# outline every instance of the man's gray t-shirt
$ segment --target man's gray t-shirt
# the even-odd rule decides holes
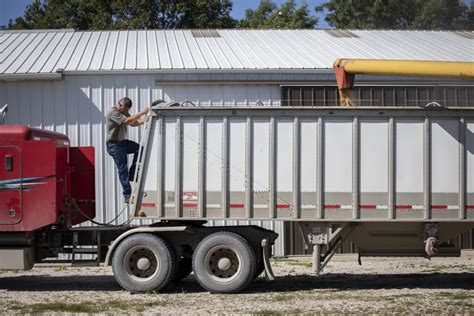
[[[127,135],[127,126],[124,122],[126,118],[130,116],[130,115],[127,111],[122,113],[114,106],[109,111],[106,116],[106,129],[107,135],[106,142],[118,142],[126,139]]]

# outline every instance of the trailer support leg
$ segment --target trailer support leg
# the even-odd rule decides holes
[[[319,274],[321,269],[321,245],[317,244],[313,246],[312,265],[312,272],[315,274]]]
[[[298,223],[304,238],[305,242],[308,247],[312,247],[313,252],[312,257],[312,272],[317,275],[319,275],[335,253],[338,251],[358,224],[356,223],[346,223],[334,226],[327,223],[301,222],[303,223]],[[327,245],[325,253],[322,256],[322,246]]]

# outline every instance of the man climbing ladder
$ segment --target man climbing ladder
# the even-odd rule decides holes
[[[148,113],[149,109],[147,106],[141,111],[131,115],[128,113],[132,106],[132,101],[128,97],[124,97],[115,105],[110,109],[106,116],[106,145],[108,154],[112,157],[118,170],[119,179],[123,189],[124,202],[128,204],[131,193],[131,186],[129,182],[133,180],[138,153],[139,145],[135,142],[127,139],[127,126],[139,126],[145,123],[139,118]],[[134,154],[132,164],[128,170],[127,155],[129,154]]]

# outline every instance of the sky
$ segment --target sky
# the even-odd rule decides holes
[[[9,20],[10,19],[14,20],[17,16],[22,16],[27,5],[31,3],[34,0],[0,0],[0,25],[7,25]],[[234,18],[241,19],[245,14],[245,10],[249,8],[255,9],[258,5],[259,1],[257,0],[233,0],[233,8],[232,15]],[[310,10],[310,13],[319,17],[319,22],[317,26],[319,28],[329,28],[328,24],[324,21],[324,17],[322,13],[316,14],[314,8],[318,5],[328,1],[322,0],[306,0]],[[287,0],[273,0],[276,4],[280,5]],[[296,0],[298,6],[300,6],[303,1],[301,0]]]

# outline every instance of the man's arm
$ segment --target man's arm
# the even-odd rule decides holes
[[[149,108],[147,107],[146,106],[143,110],[127,117],[123,122],[123,124],[134,126],[142,125],[143,124],[143,120],[139,120],[141,116],[145,115],[147,112],[148,114]],[[141,121],[142,123],[137,125],[132,125],[138,122],[136,121]]]
[[[130,124],[130,126],[134,127],[142,125],[145,123],[144,121],[140,119],[136,119],[135,121]]]

